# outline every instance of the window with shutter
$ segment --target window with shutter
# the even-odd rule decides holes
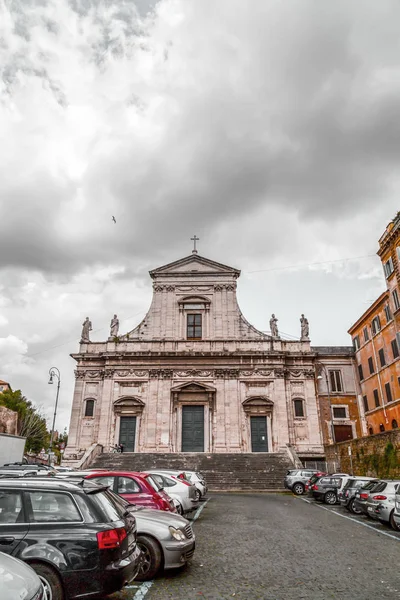
[[[368,328],[366,325],[363,330],[364,340],[366,343],[369,339],[369,335]]]
[[[379,316],[376,316],[372,321],[371,325],[372,331],[372,332],[375,336],[381,329],[381,325]]]
[[[380,406],[380,402],[378,390],[376,389],[374,389],[373,392],[375,404],[376,407],[378,407]]]
[[[370,374],[373,374],[375,372],[373,359],[374,358],[370,357],[368,358],[368,362]]]
[[[388,404],[390,401],[391,403],[393,399],[392,394],[390,383],[386,383],[385,386],[386,396]]]
[[[392,349],[393,357],[395,360],[398,356],[399,358],[399,350],[398,345],[396,339],[395,339],[391,341],[391,345]]]
[[[400,302],[398,293],[397,289],[394,289],[392,293],[393,300],[395,309],[397,311],[400,307]]]
[[[329,370],[329,375],[331,391],[334,392],[342,392],[343,390],[341,372],[340,370],[331,370],[330,372]]]
[[[358,365],[358,368],[359,378],[361,382],[364,378],[362,365]]]
[[[381,367],[384,367],[386,364],[386,360],[384,350],[382,347],[378,352],[380,361]]]
[[[363,396],[364,411],[367,412],[368,412],[369,409],[368,404],[368,399],[366,395]]]

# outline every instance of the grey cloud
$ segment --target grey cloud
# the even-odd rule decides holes
[[[172,28],[164,22],[160,3],[155,18],[139,28],[134,2],[107,3],[107,17],[100,12],[101,2],[75,0],[69,3],[88,25],[93,15],[93,54],[86,58],[102,65],[98,73],[93,72],[93,90],[83,101],[102,101],[99,117],[104,116],[107,122],[89,148],[87,167],[79,182],[38,172],[25,182],[26,211],[15,211],[25,193],[6,190],[2,202],[8,209],[10,227],[0,240],[1,264],[71,274],[90,265],[127,262],[134,273],[143,266],[149,253],[160,258],[195,229],[205,230],[210,237],[224,223],[235,224],[246,216],[277,206],[304,221],[336,222],[385,200],[391,174],[400,157],[397,110],[400,88],[394,84],[378,85],[385,70],[399,68],[399,41],[393,34],[393,23],[400,17],[400,9],[395,2],[383,2],[392,13],[391,19],[372,2],[364,2],[361,16],[358,2],[339,1],[333,5],[309,0],[295,6],[290,2],[275,1],[254,5],[251,10],[241,2],[182,3],[183,23]],[[96,80],[125,64],[119,75],[127,78],[122,97],[113,97],[112,90],[101,89],[97,95]],[[74,220],[70,214],[62,223],[56,216],[76,195],[78,186],[84,190],[86,203]],[[272,228],[267,246],[276,253],[280,234]],[[50,90],[70,102],[61,78]],[[142,15],[157,6],[153,3],[136,3]],[[146,53],[141,48],[141,31],[146,36]],[[14,234],[18,230],[24,238],[23,248]],[[153,60],[142,62],[149,49]],[[111,223],[111,214],[117,216],[117,227]],[[38,75],[25,70],[26,77]]]

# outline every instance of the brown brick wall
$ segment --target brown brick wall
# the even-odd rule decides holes
[[[352,474],[384,478],[400,478],[400,430],[396,430],[353,440],[325,447],[326,457],[328,464],[332,465],[336,463],[336,469]],[[347,452],[350,445],[352,452],[351,458]]]

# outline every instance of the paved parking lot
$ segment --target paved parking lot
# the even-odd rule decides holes
[[[400,550],[400,534],[378,523],[354,516],[336,507],[327,507],[287,495],[244,495],[214,495],[194,525],[198,546],[192,563],[187,569],[160,577],[145,587],[134,587],[112,597],[117,600],[190,600],[198,599],[221,600],[232,598],[243,600],[288,600],[306,598],[312,600],[342,599],[365,600],[372,598],[379,600],[400,599],[400,576],[398,566]]]

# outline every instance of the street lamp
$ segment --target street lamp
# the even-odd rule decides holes
[[[58,380],[57,387],[55,407],[52,426],[51,432],[50,443],[48,462],[49,465],[51,465],[51,453],[54,434],[55,422],[56,418],[58,401],[60,388],[60,370],[56,367],[52,367],[49,371],[49,379],[48,384],[53,384],[53,380],[55,376]]]
[[[329,407],[331,419],[331,429],[332,443],[336,443],[334,426],[333,417],[333,410],[331,400],[329,384],[328,373],[326,368],[324,364],[319,362],[316,362],[316,366],[318,366],[320,370],[320,374],[317,376],[317,380],[322,380],[323,378],[321,374],[321,371],[323,371],[325,375],[325,378],[328,396]]]

